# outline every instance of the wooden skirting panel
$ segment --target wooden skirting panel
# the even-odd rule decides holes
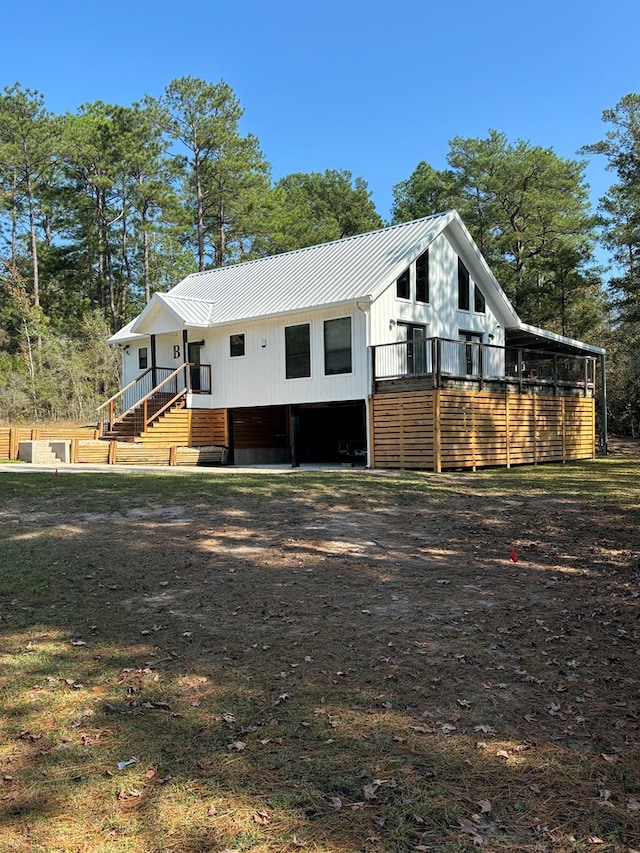
[[[372,431],[372,466],[378,468],[408,468],[440,470],[569,461],[595,457],[595,406],[593,398],[551,397],[473,392],[433,390],[429,391],[375,394],[370,400]]]
[[[226,409],[209,410],[205,409],[183,409],[169,412],[161,417],[150,426],[149,430],[143,433],[135,442],[151,446],[167,446],[171,445],[191,447],[219,445],[227,445],[227,416]]]

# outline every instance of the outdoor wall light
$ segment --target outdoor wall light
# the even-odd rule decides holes
[[[266,339],[262,339],[261,342],[261,347],[266,349],[267,343]]]

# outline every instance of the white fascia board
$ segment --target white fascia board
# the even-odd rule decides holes
[[[107,344],[111,346],[123,346],[146,338],[149,336],[134,333],[131,331],[134,321],[131,321],[113,335],[107,339]]]
[[[606,355],[606,350],[600,347],[569,338],[531,325],[520,322],[516,327],[517,329],[546,339],[552,341],[577,348],[598,355]]]

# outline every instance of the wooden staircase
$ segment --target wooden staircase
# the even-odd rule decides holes
[[[186,415],[185,398],[181,397],[163,413],[154,420],[145,431],[145,416],[142,405],[127,412],[121,419],[114,422],[111,428],[104,431],[101,437],[104,440],[114,440],[122,442],[146,442],[153,435],[158,437],[154,441],[159,442],[161,433],[167,434],[167,425],[173,420],[177,426],[174,416],[181,412]],[[157,392],[146,400],[146,412],[147,422],[152,418],[171,401],[173,395],[169,393]],[[165,440],[161,443],[182,443]],[[184,430],[179,429],[180,439]],[[183,417],[182,419],[186,425],[187,420]]]

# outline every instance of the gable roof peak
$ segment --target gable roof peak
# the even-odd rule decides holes
[[[457,211],[451,209],[443,212],[432,214],[409,221],[387,225],[381,228],[355,234],[322,243],[302,247],[271,255],[244,261],[221,267],[212,267],[208,269],[188,274],[183,281],[196,279],[208,276],[221,270],[243,268],[268,262],[276,258],[280,259],[312,252],[352,242],[374,237],[379,234],[389,233],[412,226],[418,225],[436,220],[455,217],[459,219]]]

